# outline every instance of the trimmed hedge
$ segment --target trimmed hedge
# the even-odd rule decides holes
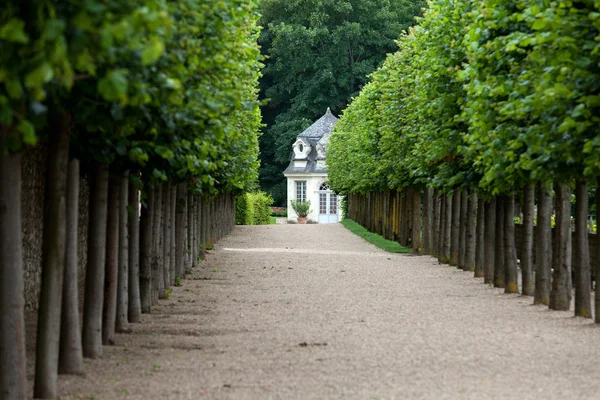
[[[236,197],[236,225],[265,225],[270,224],[270,207],[273,203],[273,199],[269,194],[262,192],[257,192],[253,193],[245,193]]]

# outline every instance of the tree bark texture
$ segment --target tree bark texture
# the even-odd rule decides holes
[[[102,340],[104,345],[113,345],[115,341],[116,313],[117,305],[118,279],[119,257],[119,219],[120,215],[119,208],[121,178],[113,175],[109,179],[108,207],[106,253],[105,282],[104,304],[102,328]]]
[[[466,233],[468,210],[468,192],[462,192],[461,195],[460,213],[459,226],[459,238],[458,255],[458,259],[457,266],[461,269],[465,269],[466,243]]]
[[[431,254],[432,250],[433,220],[433,188],[424,188],[423,207],[423,252],[426,254]]]
[[[185,213],[186,209],[185,204],[186,200],[185,196],[185,183],[181,183],[177,185],[177,197],[176,220],[176,275],[183,279],[184,269],[184,260],[185,244],[184,240],[185,230]]]
[[[129,233],[128,272],[128,319],[129,323],[136,323],[140,322],[141,316],[140,281],[140,265],[139,261],[140,247],[140,209],[139,207],[140,193],[134,183],[129,183],[129,207],[128,214],[129,220],[128,229]]]
[[[438,190],[436,189],[433,196],[433,217],[432,221],[433,225],[432,232],[432,241],[430,245],[431,255],[438,258],[439,252],[439,240],[441,236],[440,215],[440,208],[441,204],[440,197]]]
[[[87,267],[85,282],[85,290],[83,336],[83,351],[84,357],[97,358],[102,355],[102,317],[104,289],[106,246],[108,182],[108,164],[98,164],[95,169],[90,192],[90,212],[88,234],[88,244]]]
[[[152,227],[153,223],[152,218],[153,216],[154,190],[151,185],[145,185],[146,195],[147,193],[146,203],[146,207],[142,207],[140,221],[140,280],[140,295],[141,309],[142,313],[150,313],[152,305]]]
[[[170,191],[171,200],[170,205],[170,218],[171,222],[170,233],[171,238],[170,245],[170,269],[169,273],[170,281],[170,285],[174,286],[175,282],[175,278],[177,274],[176,259],[176,218],[177,196],[177,189],[178,185],[171,184]]]
[[[24,280],[21,212],[21,195],[22,177],[21,154],[5,153],[0,150],[0,326],[0,392],[0,398],[8,400],[22,400],[27,398],[28,394],[25,345],[24,298]],[[8,134],[5,128],[0,126],[0,149],[2,148]]]
[[[458,266],[459,254],[460,232],[460,225],[461,203],[461,193],[457,190],[452,196],[451,228],[450,259],[450,265],[454,266]]]
[[[476,255],[476,246],[477,242],[476,231],[477,207],[477,194],[473,191],[467,200],[467,211],[465,235],[465,245],[464,268],[467,271],[475,271]]]
[[[164,258],[163,266],[163,283],[165,291],[164,299],[166,296],[166,290],[168,290],[171,285],[170,275],[171,267],[170,265],[171,261],[171,190],[171,183],[166,183],[163,192],[163,211],[162,211],[164,220],[163,223],[163,232],[162,236],[163,240],[163,260]]]
[[[534,227],[534,202],[535,186],[532,184],[528,184],[524,186],[523,193],[524,200],[523,215],[523,230],[524,232],[522,244],[522,253],[520,259],[522,278],[522,295],[533,296],[535,292],[535,286],[533,270],[533,249]]]
[[[34,398],[56,398],[57,393],[58,366],[63,288],[66,242],[66,197],[68,170],[70,118],[67,114],[63,115],[49,127],[50,136],[49,141],[49,154],[46,172],[44,196],[43,225],[42,260],[42,276],[37,329]]]
[[[514,195],[510,194],[504,198],[504,233],[505,267],[505,293],[518,293],[517,261],[517,257],[515,245],[514,206]]]
[[[505,260],[504,239],[504,221],[505,209],[504,205],[505,201],[505,196],[498,196],[496,200],[496,233],[495,240],[496,244],[495,251],[494,287],[505,288]]]
[[[596,220],[597,224],[596,233],[596,262],[594,267],[595,277],[595,317],[594,319],[595,323],[600,323],[600,283],[599,285],[600,277],[600,230],[597,228],[600,228],[600,218],[597,217],[600,215],[600,190],[596,189]],[[597,187],[600,188],[600,177],[597,180]]]
[[[421,234],[421,201],[420,194],[418,190],[413,189],[410,191],[412,199],[412,236],[411,240],[412,248],[412,254],[421,254],[422,249]]]
[[[536,263],[534,304],[550,305],[551,281],[551,273],[553,256],[552,235],[551,218],[553,209],[552,202],[552,188],[546,188],[544,184],[538,184],[538,206],[536,236]]]
[[[129,197],[129,185],[128,172],[126,172],[120,182],[119,207],[119,240],[118,271],[117,302],[115,330],[120,333],[126,331],[128,320],[128,312],[129,268],[128,264],[129,258],[129,231],[128,227],[129,217],[128,213]]]
[[[556,218],[555,235],[553,257],[553,268],[552,289],[550,297],[550,308],[556,310],[569,310],[570,307],[572,287],[571,282],[572,244],[572,238],[570,226],[570,192],[568,184],[557,184],[555,189],[556,195]]]
[[[444,242],[442,254],[442,258],[444,263],[450,263],[451,252],[452,232],[453,196],[445,196],[444,223],[444,238],[443,242]]]
[[[477,215],[476,220],[476,240],[475,256],[474,277],[479,278],[484,278],[485,260],[485,215],[486,207],[484,199],[477,199],[477,207],[476,211]]]
[[[67,190],[67,228],[63,290],[60,339],[59,362],[58,373],[63,374],[82,374],[84,370],[81,332],[80,327],[79,302],[78,273],[78,225],[80,168],[78,160],[74,159],[69,162]]]
[[[494,283],[496,257],[495,253],[496,245],[496,222],[497,198],[493,196],[485,205],[485,214],[484,237],[485,255],[484,278],[484,283],[490,284]]]
[[[161,239],[163,230],[162,227],[162,184],[156,184],[154,187],[154,193],[153,198],[154,204],[152,208],[153,215],[152,220],[153,225],[152,228],[152,304],[156,304],[159,298],[164,297],[164,274],[163,269]]]
[[[591,283],[590,260],[587,225],[588,217],[589,202],[588,195],[588,182],[582,179],[576,181],[576,195],[575,228],[575,263],[574,267],[575,271],[575,315],[587,318],[592,318],[591,299]]]

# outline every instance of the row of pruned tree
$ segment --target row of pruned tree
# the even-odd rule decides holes
[[[0,247],[0,398],[21,399],[27,398],[23,287],[23,261],[20,218],[21,158],[28,146],[45,145],[48,153],[44,194],[41,298],[39,307],[34,393],[35,398],[56,398],[57,372],[76,373],[82,370],[82,356],[99,357],[103,344],[113,343],[115,332],[124,330],[128,322],[139,322],[140,312],[150,312],[152,306],[197,261],[205,245],[225,234],[234,224],[234,194],[256,186],[260,114],[256,95],[261,56],[256,41],[256,3],[244,0],[214,0],[203,2],[180,0],[9,2],[0,11]],[[77,213],[80,176],[90,181],[88,246],[82,335],[79,330],[79,312],[77,296]]]
[[[418,26],[399,39],[399,51],[391,55],[345,112],[335,129],[328,154],[329,175],[332,188],[349,196],[350,216],[375,229],[394,234],[417,253],[435,254],[441,260],[468,270],[510,293],[534,294],[534,302],[559,310],[569,310],[573,285],[575,289],[575,316],[591,317],[591,268],[588,229],[589,200],[600,175],[598,122],[600,77],[598,70],[600,41],[597,4],[573,1],[531,2],[518,0],[495,2],[433,0]],[[515,247],[515,228],[521,230],[519,246]],[[571,202],[575,202],[573,236]],[[600,322],[600,307],[596,307],[596,322]],[[515,225],[515,217],[522,215],[522,224]],[[518,203],[523,212],[514,209]],[[518,282],[519,266],[522,279]]]

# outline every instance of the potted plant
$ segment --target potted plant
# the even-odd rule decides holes
[[[296,213],[298,218],[297,217],[298,224],[307,224],[307,215],[311,212],[310,207],[310,200],[303,201],[299,200],[292,200],[291,203],[292,207]]]

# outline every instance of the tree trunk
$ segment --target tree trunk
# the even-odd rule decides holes
[[[570,220],[570,193],[569,186],[565,184],[556,184],[556,218],[555,235],[553,256],[553,270],[552,289],[550,297],[550,308],[556,310],[569,310],[570,307],[572,287],[570,283],[572,256]]]
[[[203,237],[202,222],[204,218],[203,209],[203,204],[204,202],[202,197],[198,195],[197,200],[197,205],[196,207],[198,215],[197,218],[197,243],[199,258],[203,260],[205,259],[205,252],[203,244]],[[233,222],[235,225],[235,215]]]
[[[42,263],[42,276],[37,329],[35,374],[34,393],[34,398],[56,398],[57,390],[58,366],[64,271],[66,244],[66,197],[69,148],[69,129],[70,119],[67,114],[63,114],[55,123],[50,126],[49,153],[46,169],[44,196],[43,224]]]
[[[444,194],[440,193],[439,223],[439,228],[437,248],[437,254],[438,262],[441,263],[445,262],[444,257],[445,228],[446,201],[446,197]]]
[[[466,231],[464,265],[464,269],[467,271],[474,271],[476,262],[476,246],[477,242],[476,231],[477,207],[477,196],[475,192],[472,192],[468,199],[466,226]]]
[[[185,210],[186,212],[185,203],[185,183],[181,183],[177,185],[177,198],[176,221],[176,276],[183,278],[184,270],[184,255],[185,249],[184,245],[185,225]]]
[[[107,234],[106,249],[105,286],[102,331],[102,339],[104,345],[113,345],[115,341],[116,311],[117,305],[118,281],[119,257],[119,213],[120,188],[121,178],[116,176],[111,176],[109,183],[108,206]]]
[[[123,332],[127,330],[128,317],[128,292],[129,268],[128,264],[129,258],[129,234],[128,223],[129,187],[129,174],[127,171],[121,181],[120,188],[119,211],[119,253],[117,302],[116,317],[116,324],[115,326],[116,332]]]
[[[534,304],[550,305],[551,282],[551,274],[553,255],[551,218],[552,214],[552,188],[544,188],[544,184],[538,184],[538,206],[536,236],[536,264]]]
[[[450,266],[458,266],[459,254],[460,230],[461,199],[461,194],[459,191],[455,191],[452,197],[451,224],[450,222],[451,227],[450,260]]]
[[[423,215],[423,250],[425,254],[432,254],[433,230],[432,223],[433,225],[433,188],[424,188]]]
[[[85,281],[84,317],[83,332],[83,351],[84,357],[97,358],[102,355],[102,317],[104,289],[106,246],[108,181],[108,164],[98,164],[95,169],[90,190],[90,210],[88,234],[88,243],[87,266]]]
[[[152,219],[153,215],[154,194],[154,190],[153,186],[148,184],[145,189],[147,195],[146,202],[146,207],[142,207],[140,222],[140,280],[140,295],[141,309],[142,313],[150,313],[152,305],[152,229],[153,223]]]
[[[432,227],[430,249],[432,256],[437,257],[439,253],[439,241],[441,229],[440,224],[440,198],[438,190],[434,190],[432,208]]]
[[[422,247],[421,238],[421,200],[419,191],[411,188],[412,202],[412,237],[411,241],[412,245],[412,254],[421,254]]]
[[[195,195],[190,191],[188,194],[188,236],[188,248],[189,260],[188,264],[189,268],[195,268],[197,265],[196,253],[195,244],[195,209],[196,205],[195,200]]]
[[[588,183],[585,179],[577,180],[576,187],[576,200],[575,233],[576,237],[575,246],[575,315],[587,318],[592,318],[591,301],[591,297],[590,293],[591,287],[590,260],[587,226],[589,202],[588,195]]]
[[[596,237],[596,251],[595,276],[595,317],[594,319],[595,323],[600,323],[600,268],[600,228],[600,217],[600,190],[596,189],[596,221],[597,225],[595,239]],[[600,178],[597,178],[597,188],[600,188]]]
[[[484,277],[485,261],[485,220],[486,202],[482,199],[477,199],[476,219],[475,242],[475,256],[474,277],[479,278]]]
[[[154,204],[152,209],[153,213],[152,222],[153,222],[152,233],[152,299],[153,305],[157,303],[159,298],[164,297],[164,277],[162,255],[161,239],[163,230],[162,225],[162,184],[156,184],[154,188],[155,191],[153,197]]]
[[[163,226],[163,255],[164,259],[163,274],[163,282],[165,290],[165,294],[163,298],[167,297],[166,292],[171,285],[171,280],[170,276],[171,268],[171,206],[171,184],[170,182],[165,185],[163,192],[163,219],[164,217]]]
[[[177,191],[178,185],[172,183],[170,190],[171,200],[170,207],[170,216],[171,224],[170,233],[171,237],[170,246],[170,270],[169,274],[171,287],[175,285],[175,277],[177,276],[176,251],[176,219],[177,197]]]
[[[522,278],[522,294],[524,295],[533,296],[535,292],[535,287],[533,269],[533,255],[534,219],[534,197],[535,186],[532,184],[525,185],[523,194],[524,196],[523,219],[523,232],[522,253],[520,259]]]
[[[505,209],[505,196],[498,196],[496,202],[496,230],[495,241],[496,245],[495,247],[494,280],[494,286],[500,288],[505,288],[505,264],[504,233],[505,219],[504,221]]]
[[[26,372],[25,333],[24,310],[25,303],[24,296],[24,279],[22,233],[21,220],[21,154],[6,153],[0,149],[0,326],[0,398],[8,400],[19,400],[26,399],[28,395],[28,388]],[[8,133],[4,127],[0,126],[0,148],[2,149]]]
[[[495,253],[496,231],[496,219],[497,201],[496,197],[492,197],[485,205],[484,243],[485,249],[484,284],[494,284],[495,268],[495,263],[496,257]]]
[[[140,266],[139,262],[140,246],[140,209],[139,207],[140,193],[134,183],[129,183],[129,224],[128,228],[129,232],[128,283],[128,319],[129,323],[136,323],[140,322],[141,316],[140,281]]]
[[[505,266],[505,293],[518,293],[517,261],[517,257],[515,245],[514,207],[514,195],[510,195],[504,198],[504,234]]]
[[[79,306],[78,271],[78,225],[80,172],[78,160],[74,159],[69,162],[68,173],[67,196],[67,229],[63,291],[60,340],[59,365],[58,370],[60,374],[83,374],[83,358],[80,325]]]
[[[450,263],[451,252],[452,232],[452,224],[453,206],[454,196],[448,195],[445,200],[444,225],[444,244],[443,248],[442,257],[445,263]]]
[[[465,270],[466,258],[466,236],[468,212],[468,194],[466,191],[461,193],[460,215],[459,224],[459,232],[458,261],[457,266],[461,269]]]

